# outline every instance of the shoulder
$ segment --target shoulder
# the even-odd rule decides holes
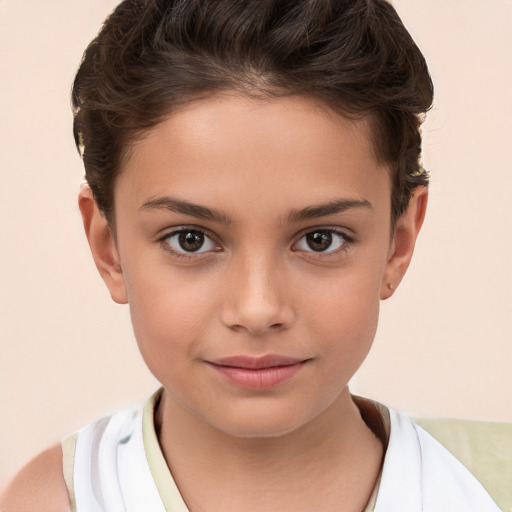
[[[499,505],[505,510],[512,508],[512,424],[453,419],[415,419],[416,423],[425,430],[466,466],[473,475],[477,478]]]
[[[34,511],[43,512],[70,511],[70,505],[66,486],[63,474],[62,455],[61,445],[57,444],[41,453],[28,463],[14,478],[0,499],[0,509],[4,512],[17,512]]]
[[[485,464],[491,469],[495,466],[512,471],[512,424],[455,419],[416,419],[415,422],[430,434],[467,465],[478,464]]]

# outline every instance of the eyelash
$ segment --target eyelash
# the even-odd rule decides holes
[[[345,232],[333,227],[319,227],[317,228],[310,228],[306,231],[303,231],[299,239],[294,245],[295,248],[306,236],[316,233],[331,234],[333,243],[336,236],[341,243],[339,247],[333,250],[328,249],[324,251],[320,251],[295,249],[293,250],[302,252],[306,254],[308,258],[314,257],[320,259],[326,259],[336,257],[341,254],[346,252],[354,245],[355,241],[354,237],[350,236]]]
[[[211,257],[213,253],[222,251],[212,234],[202,228],[184,226],[162,236],[158,241],[166,251],[171,253],[175,257],[186,260],[193,261],[200,259]],[[308,255],[309,259],[312,256],[316,258],[326,259],[330,257],[334,257],[341,253],[347,252],[355,242],[354,238],[343,231],[333,227],[320,227],[318,228],[310,228],[302,233],[292,249],[296,252],[302,252]],[[203,235],[204,239],[215,245],[216,249],[197,252],[188,252],[174,249],[169,243],[169,239],[188,233],[193,233]],[[333,250],[319,251],[299,249],[294,248],[307,236],[314,233],[320,233],[333,235],[333,237],[337,237],[341,242],[340,247]]]
[[[219,244],[215,243],[215,237],[213,236],[207,231],[201,228],[184,226],[166,234],[158,240],[165,250],[170,253],[175,257],[185,260],[191,261],[209,257],[211,258],[212,252],[220,252]],[[214,244],[217,248],[212,250],[197,252],[188,252],[176,250],[170,245],[169,240],[173,237],[187,233],[195,233],[204,236],[204,239],[209,241]]]

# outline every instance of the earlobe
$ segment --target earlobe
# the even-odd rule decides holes
[[[385,300],[392,295],[404,276],[411,260],[418,235],[424,220],[428,197],[428,189],[425,187],[419,187],[413,193],[407,209],[397,220],[389,255],[385,270],[381,287],[381,300]]]
[[[99,272],[106,284],[114,301],[120,304],[125,304],[128,302],[126,292],[123,273],[115,240],[106,219],[99,210],[93,196],[91,189],[87,186],[83,186],[80,190],[78,200],[84,227],[94,261]]]

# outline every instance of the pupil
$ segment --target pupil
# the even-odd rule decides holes
[[[199,232],[189,231],[180,233],[179,238],[179,242],[181,247],[186,251],[192,252],[197,250],[201,248],[204,242],[204,235]]]
[[[332,234],[328,232],[314,232],[309,234],[308,234],[306,238],[308,245],[311,249],[319,252],[324,251],[330,247],[332,243]]]

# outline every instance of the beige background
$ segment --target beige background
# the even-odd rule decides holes
[[[82,231],[75,199],[83,169],[72,142],[69,88],[82,51],[116,1],[110,0],[0,0],[0,484],[29,457],[97,416],[144,399],[158,385],[142,364],[131,331],[127,309],[112,303],[92,263]],[[510,156],[512,112],[512,1],[506,0],[395,0],[395,4],[428,59],[437,90],[436,104],[425,128],[425,163],[433,174],[428,219],[408,276],[394,298],[383,305],[381,324],[373,352],[353,382],[353,389],[414,414],[444,415],[512,421],[512,169]]]

